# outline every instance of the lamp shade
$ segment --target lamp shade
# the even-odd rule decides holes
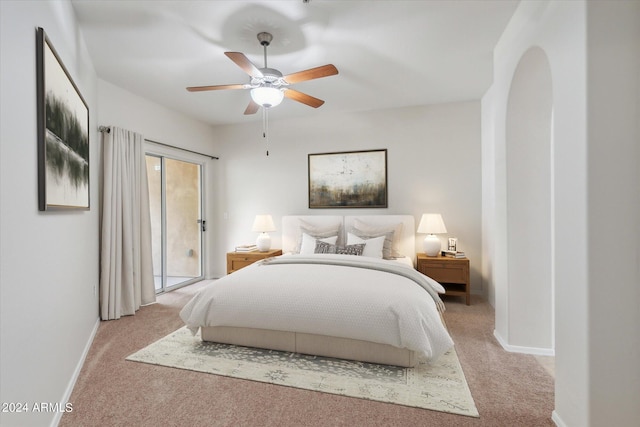
[[[435,234],[439,234],[446,233],[447,231],[442,218],[441,214],[423,214],[417,230],[417,232],[427,234],[424,241],[424,251],[427,256],[437,256],[441,248],[441,243],[439,239]]]
[[[271,215],[256,215],[252,228],[252,231],[257,232],[269,232],[276,231],[276,229]]]
[[[251,96],[254,102],[265,108],[270,108],[279,105],[282,101],[284,96],[284,92],[277,88],[269,86],[261,86],[251,90]]]
[[[447,231],[441,215],[437,213],[430,213],[426,214],[423,214],[417,230],[418,233],[425,234],[440,234],[447,233]]]

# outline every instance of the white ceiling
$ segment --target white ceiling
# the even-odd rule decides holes
[[[225,51],[242,51],[257,67],[263,67],[263,51],[256,38],[257,33],[265,30],[275,36],[268,50],[268,65],[286,74],[331,63],[339,69],[338,75],[295,84],[293,88],[326,101],[320,108],[315,109],[288,99],[270,111],[270,117],[277,119],[330,112],[348,112],[480,99],[491,83],[493,48],[518,4],[518,0],[370,1],[289,0],[285,1],[202,1],[72,0],[97,73],[100,78],[150,100],[214,125],[261,120],[261,114],[242,115],[251,97],[246,89],[190,93],[185,90],[187,86],[248,83],[249,78],[240,68],[224,55]]]

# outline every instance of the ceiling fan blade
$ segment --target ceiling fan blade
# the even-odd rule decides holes
[[[290,89],[286,89],[284,92],[284,96],[288,98],[302,103],[312,107],[317,108],[324,104],[325,101],[319,99],[298,91]]]
[[[288,75],[283,77],[287,83],[292,84],[304,81],[325,77],[334,75],[338,74],[338,70],[335,66],[331,64],[326,65],[294,73]]]
[[[186,89],[191,92],[206,91],[216,90],[235,89],[244,89],[246,85],[242,84],[232,84],[228,85],[221,85],[205,86],[187,87]]]
[[[251,99],[246,109],[245,110],[244,115],[249,115],[254,114],[259,110],[260,106],[260,105],[256,103],[252,100]]]
[[[263,73],[242,53],[238,52],[225,52],[225,55],[228,57],[245,72],[252,77],[259,78],[264,77]]]

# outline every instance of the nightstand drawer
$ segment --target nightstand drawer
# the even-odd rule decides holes
[[[255,262],[255,258],[243,257],[245,258],[239,258],[231,259],[230,262],[230,270],[235,271],[245,267]]]
[[[452,268],[447,266],[437,265],[431,264],[426,270],[425,274],[426,274],[433,279],[439,282],[450,283],[467,283],[467,274],[465,270],[461,268],[457,267]]]

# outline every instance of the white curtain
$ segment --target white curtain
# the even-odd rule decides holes
[[[103,192],[101,228],[100,312],[102,320],[117,319],[125,315],[133,315],[141,306],[155,301],[155,289],[153,276],[149,200],[145,158],[142,135],[112,126],[110,132],[103,132]]]

